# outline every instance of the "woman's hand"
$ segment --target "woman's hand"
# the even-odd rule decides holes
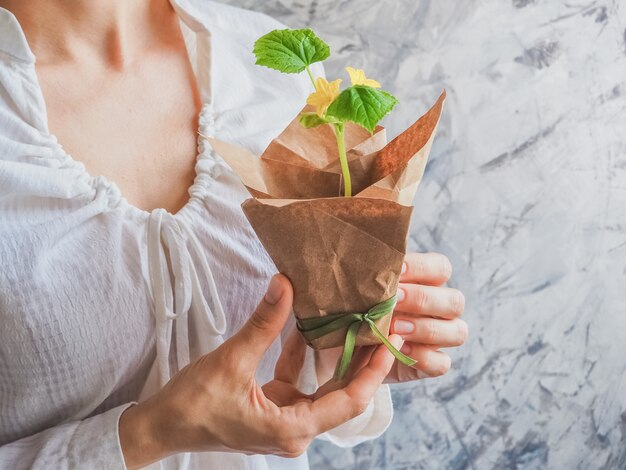
[[[411,253],[406,256],[397,294],[397,303],[391,327],[391,332],[400,335],[405,341],[401,351],[419,362],[410,368],[396,361],[386,382],[390,383],[410,381],[426,377],[433,377],[443,375],[449,370],[451,363],[450,357],[439,348],[461,346],[466,341],[468,334],[468,326],[460,317],[464,309],[465,299],[462,293],[455,289],[444,287],[452,273],[452,267],[447,257],[436,253]]]
[[[468,326],[460,317],[464,308],[464,296],[460,291],[443,286],[451,276],[452,268],[448,259],[443,255],[435,253],[411,253],[406,256],[397,293],[398,300],[393,316],[391,333],[398,335],[405,341],[401,351],[419,362],[410,368],[396,360],[385,382],[396,383],[443,375],[448,371],[451,365],[450,357],[439,349],[445,347],[461,346],[468,337]],[[317,379],[321,382],[331,377],[342,348],[333,348],[316,352]],[[370,348],[360,348],[356,351],[351,367],[351,371],[357,370],[366,363],[371,352]]]
[[[190,451],[231,451],[252,454],[274,454],[292,458],[303,453],[314,437],[362,413],[393,365],[394,358],[382,344],[374,351],[366,365],[340,386],[320,388],[314,395],[303,395],[295,387],[304,358],[304,349],[296,337],[287,343],[275,369],[275,379],[262,387],[255,381],[255,371],[266,350],[279,335],[290,314],[293,294],[289,281],[283,275],[276,275],[272,280],[265,297],[244,327],[220,347],[181,370],[163,389],[150,399],[126,410],[120,418],[120,440],[127,468],[141,467],[175,453]],[[398,348],[401,344],[400,336],[392,335],[391,340]]]

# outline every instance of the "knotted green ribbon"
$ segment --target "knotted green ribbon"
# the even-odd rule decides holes
[[[392,312],[396,303],[396,295],[372,307],[365,313],[343,313],[333,314],[321,317],[298,319],[297,324],[298,329],[308,341],[312,341],[342,328],[347,328],[342,354],[337,364],[334,377],[340,380],[343,379],[351,363],[355,347],[357,334],[362,323],[367,323],[374,334],[400,362],[408,366],[414,365],[417,361],[407,356],[394,347],[376,326],[375,322]]]

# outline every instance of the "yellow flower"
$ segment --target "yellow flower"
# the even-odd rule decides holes
[[[321,77],[318,77],[315,82],[316,91],[307,98],[307,104],[315,106],[317,114],[321,117],[323,117],[328,107],[337,97],[340,93],[339,87],[342,80],[340,79],[330,82]]]
[[[361,85],[368,86],[374,88],[380,88],[381,84],[375,80],[366,78],[364,70],[360,69],[356,69],[351,67],[345,67],[350,77],[351,83],[353,86],[357,85]]]

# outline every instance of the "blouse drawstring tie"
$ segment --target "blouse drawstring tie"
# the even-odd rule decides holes
[[[218,294],[214,278],[201,246],[194,234],[186,225],[163,209],[157,209],[151,212],[148,222],[148,262],[156,328],[157,363],[160,384],[164,385],[171,377],[169,360],[172,337],[173,321],[176,320],[175,333],[175,342],[178,371],[190,363],[189,321],[188,315],[191,309],[207,321],[202,322],[210,329],[205,333],[220,336],[224,334],[226,329],[226,319]],[[210,307],[202,291],[201,278],[206,281],[211,303]]]

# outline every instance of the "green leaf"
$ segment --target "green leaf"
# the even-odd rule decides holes
[[[299,121],[301,125],[305,128],[314,128],[329,123],[329,121],[321,117],[315,113],[302,113]]]
[[[341,121],[351,121],[363,127],[372,133],[381,119],[391,111],[398,101],[394,96],[384,91],[367,86],[361,85],[356,85],[345,89],[331,104],[326,113],[327,118],[334,118]]]
[[[325,116],[327,117],[320,117],[317,113],[313,112],[305,112],[301,113],[299,122],[303,127],[308,128],[312,128],[317,127],[324,124],[337,124],[341,122],[333,117]]]
[[[274,30],[258,39],[255,43],[253,51],[256,57],[256,64],[267,67],[286,73],[299,73],[311,64],[325,60],[330,54],[330,47],[312,32],[309,28],[294,30],[287,29],[281,30]]]

